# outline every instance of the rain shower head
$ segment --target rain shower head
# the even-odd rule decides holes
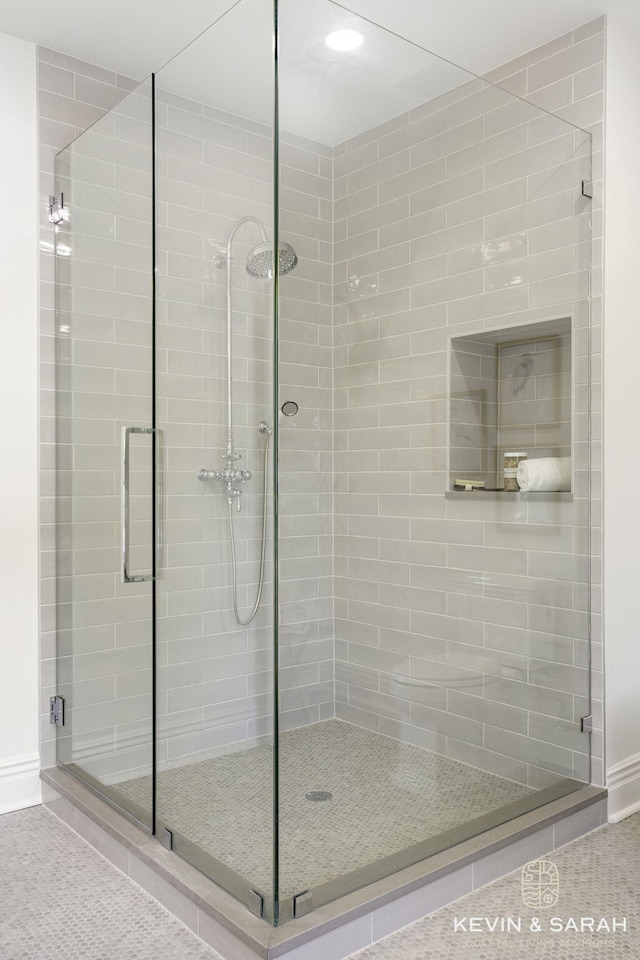
[[[263,242],[253,248],[247,257],[246,270],[251,276],[262,279],[272,279],[274,272],[274,248],[272,242]],[[292,246],[285,242],[280,242],[278,250],[278,272],[280,277],[292,270],[298,262],[298,257]]]

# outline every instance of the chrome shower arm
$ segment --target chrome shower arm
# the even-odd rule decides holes
[[[253,223],[258,229],[260,233],[262,242],[268,242],[268,237],[265,226],[260,219],[252,215],[248,215],[239,219],[233,226],[230,231],[227,239],[226,252],[227,261],[230,262],[231,258],[232,245],[236,235],[240,228],[248,223]]]
[[[234,453],[233,442],[233,431],[232,408],[233,394],[232,371],[232,285],[231,268],[232,260],[231,255],[233,242],[239,229],[247,223],[252,223],[258,228],[263,242],[268,241],[266,229],[261,221],[256,217],[250,215],[241,218],[234,224],[228,235],[226,250],[226,298],[227,320],[227,429],[226,454],[228,458],[232,458]]]

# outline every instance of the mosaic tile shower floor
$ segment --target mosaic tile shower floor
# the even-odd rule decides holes
[[[405,849],[533,793],[531,789],[445,757],[338,720],[331,720],[284,733],[281,739],[280,833],[281,889],[283,897],[292,896]],[[163,823],[237,872],[260,891],[271,887],[273,753],[265,738],[244,749],[227,748],[214,757],[194,755],[193,762],[158,772],[158,812]],[[118,790],[132,801],[143,801],[149,793],[149,777],[118,784]],[[315,790],[330,791],[332,799],[312,802],[305,795]]]

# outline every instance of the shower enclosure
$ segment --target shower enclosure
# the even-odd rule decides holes
[[[61,152],[57,160],[57,473],[58,693],[65,699],[66,720],[58,732],[58,762],[269,922],[281,923],[576,789],[590,779],[589,506],[589,273],[591,148],[589,135],[327,0],[239,0],[219,21]],[[570,481],[544,492],[505,491],[503,456],[570,459]]]

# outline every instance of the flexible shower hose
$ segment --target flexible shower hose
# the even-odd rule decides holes
[[[234,516],[233,503],[229,500],[228,507],[228,517],[232,567],[233,610],[236,621],[243,626],[250,624],[256,616],[260,604],[264,582],[266,548],[268,489],[268,455],[270,439],[270,434],[265,434],[264,464],[263,506],[262,539],[259,581],[258,589],[254,605],[248,618],[242,619],[239,612],[237,594],[237,569],[234,530]]]

